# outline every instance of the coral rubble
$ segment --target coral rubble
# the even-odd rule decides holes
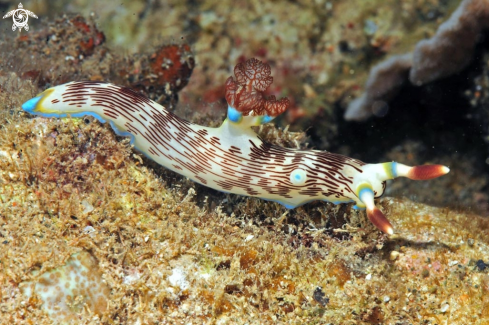
[[[429,39],[420,41],[416,46],[413,52],[413,57],[412,66],[409,76],[409,80],[415,85],[419,86],[438,79],[451,75],[460,71],[467,66],[473,56],[474,49],[482,31],[489,27],[489,0],[464,0],[448,20],[441,24],[434,36]]]
[[[193,55],[188,44],[178,45],[174,44],[160,46],[155,52],[149,55],[135,55],[125,59],[126,63],[121,65],[129,67],[125,70],[121,69],[120,74],[124,76],[129,82],[129,87],[148,95],[151,99],[164,104],[170,109],[173,109],[178,100],[178,92],[186,86],[192,73],[195,63]]]
[[[364,119],[373,114],[377,116],[381,116],[387,114],[388,100],[394,96],[401,87],[407,80],[407,77],[412,64],[412,56],[409,52],[408,54],[394,56],[385,61],[375,66],[370,72],[365,88],[364,94],[350,103],[348,109],[345,113],[344,117],[348,120],[353,120]]]
[[[195,64],[193,55],[188,44],[169,44],[161,45],[152,52],[148,53],[137,53],[130,56],[125,56],[115,52],[110,52],[104,43],[105,37],[104,33],[98,30],[93,21],[85,19],[78,15],[71,15],[56,19],[46,27],[28,34],[19,36],[15,40],[16,50],[25,53],[29,53],[30,60],[23,60],[22,77],[36,81],[41,88],[48,84],[60,84],[75,80],[104,80],[129,87],[172,109],[178,100],[178,92],[186,86]],[[49,66],[49,69],[39,69],[43,66]]]
[[[408,80],[414,85],[419,86],[459,72],[468,65],[473,56],[474,49],[481,33],[489,26],[489,0],[464,0],[447,21],[440,25],[435,35],[418,43],[411,54],[393,56],[387,60],[375,66],[370,72],[364,94],[350,103],[344,115],[347,120],[364,120],[372,115],[376,115],[378,101],[388,101],[404,82]]]
[[[76,315],[84,308],[88,308],[92,313],[99,316],[107,310],[109,295],[109,289],[102,279],[97,266],[96,260],[87,252],[81,252],[74,255],[62,266],[44,273],[34,281],[21,283],[20,286],[26,299],[32,299],[34,295],[40,298],[42,302],[41,308],[55,321],[61,323],[72,323],[79,320]]]

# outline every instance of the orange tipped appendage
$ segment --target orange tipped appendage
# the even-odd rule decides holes
[[[424,165],[420,166],[415,166],[410,169],[407,174],[406,177],[413,180],[427,180],[439,177],[446,174],[451,170],[447,167],[442,165]]]
[[[374,199],[374,192],[370,184],[364,182],[359,188],[358,192],[358,196],[361,202],[365,205],[367,212],[367,216],[372,223],[380,230],[385,233],[391,235],[394,233],[392,225],[382,212],[375,206]]]
[[[439,177],[449,173],[450,169],[442,165],[435,165],[409,166],[395,162],[388,162],[377,164],[367,164],[362,167],[362,173],[355,176],[354,182],[356,197],[356,208],[366,208],[369,220],[380,230],[390,235],[393,234],[393,228],[391,224],[380,210],[374,206],[374,198],[379,197],[384,193],[385,187],[385,180],[394,179],[398,177],[406,177],[415,180],[427,180]]]
[[[394,233],[392,224],[389,221],[382,212],[381,210],[374,206],[372,209],[367,208],[367,216],[372,223],[380,230],[385,233],[391,235]]]

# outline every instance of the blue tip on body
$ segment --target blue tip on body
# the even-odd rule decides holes
[[[240,122],[242,117],[242,113],[241,113],[234,108],[230,106],[228,106],[228,118],[231,122],[238,123]]]
[[[39,97],[35,97],[27,101],[21,106],[24,111],[30,112],[34,111],[35,108],[39,101],[42,97],[40,95]]]
[[[262,124],[268,123],[274,119],[275,118],[267,115],[266,115],[264,116],[263,117],[262,123],[264,123]]]

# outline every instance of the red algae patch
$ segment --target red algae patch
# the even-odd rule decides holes
[[[64,265],[46,272],[39,276],[37,280],[22,283],[21,286],[23,295],[29,299],[35,295],[42,301],[42,308],[54,321],[64,323],[79,320],[77,314],[86,308],[92,313],[100,315],[108,309],[109,288],[102,279],[101,274],[98,269],[98,264],[95,258],[87,252],[82,252],[72,255]]]

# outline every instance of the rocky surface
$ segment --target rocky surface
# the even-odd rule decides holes
[[[345,123],[341,117],[345,105],[361,92],[371,66],[389,54],[404,53],[442,23],[458,5],[459,1],[395,1],[318,1],[243,3],[235,11],[215,0],[192,3],[121,2],[116,5],[93,1],[57,2],[51,7],[42,1],[22,3],[41,18],[30,25],[30,32],[12,33],[10,21],[1,21],[0,91],[0,324],[52,324],[39,295],[27,295],[24,289],[35,282],[46,286],[45,276],[65,268],[82,251],[110,290],[107,308],[91,308],[86,296],[71,297],[66,306],[79,323],[94,324],[223,324],[227,323],[330,324],[489,324],[488,221],[487,169],[487,147],[479,133],[478,111],[486,106],[486,63],[471,65],[458,77],[429,84],[419,89],[402,88],[390,103],[389,114],[362,124]],[[374,162],[394,160],[408,164],[441,163],[451,166],[451,174],[430,182],[396,181],[388,186],[388,197],[380,200],[380,206],[394,225],[396,234],[389,238],[377,231],[362,212],[353,211],[351,205],[335,206],[318,201],[290,211],[274,203],[215,192],[168,171],[134,152],[127,141],[115,135],[110,128],[91,119],[36,119],[19,110],[22,103],[50,85],[79,79],[104,80],[131,86],[195,122],[216,126],[223,119],[223,84],[236,63],[253,55],[270,63],[277,87],[270,93],[295,99],[294,106],[283,121],[296,123],[291,127],[296,133],[266,125],[257,130],[269,141],[291,147],[315,146]],[[167,70],[184,73],[165,80]],[[56,14],[65,10],[76,14],[61,17]]]

